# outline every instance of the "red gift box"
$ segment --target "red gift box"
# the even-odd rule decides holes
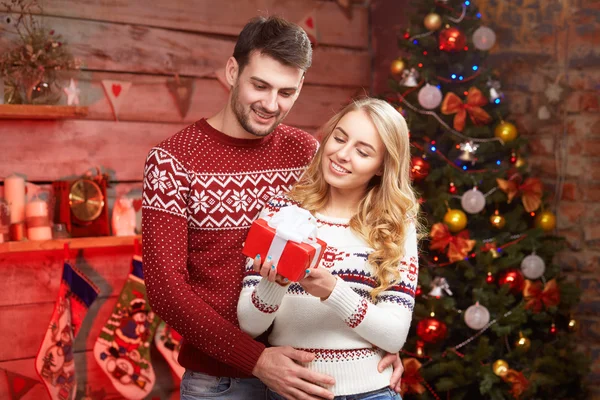
[[[271,255],[276,266],[278,274],[292,281],[298,281],[304,277],[307,269],[318,267],[319,262],[323,255],[326,247],[326,243],[319,239],[311,239],[301,242],[283,239],[276,236],[276,229],[270,226],[266,220],[262,219],[257,219],[252,224],[244,245],[242,253],[247,256],[253,258],[259,253],[262,260],[266,260],[267,256]],[[285,240],[283,250],[277,260],[277,254],[269,254],[269,249],[273,250],[272,245],[277,241],[282,241]]]

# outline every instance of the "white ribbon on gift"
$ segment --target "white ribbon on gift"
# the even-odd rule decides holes
[[[307,243],[316,249],[316,255],[311,262],[310,268],[314,267],[318,259],[318,255],[321,251],[321,246],[315,239],[317,231],[317,224],[315,219],[310,212],[295,205],[283,208],[268,221],[268,225],[275,230],[275,236],[269,248],[267,255],[271,256],[274,265],[277,265],[288,241],[299,243]]]

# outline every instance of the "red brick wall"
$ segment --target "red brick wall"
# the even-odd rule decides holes
[[[497,33],[497,43],[492,53],[489,65],[495,65],[500,74],[504,92],[520,134],[530,140],[528,160],[534,176],[542,178],[547,192],[553,199],[560,167],[564,170],[565,178],[561,197],[551,202],[558,217],[558,233],[566,237],[568,246],[555,260],[583,290],[581,305],[574,316],[580,323],[581,348],[595,360],[590,380],[593,393],[591,398],[600,399],[600,142],[600,115],[599,111],[600,75],[600,0],[474,0],[483,15],[483,22]],[[385,91],[389,64],[398,54],[395,35],[406,26],[406,1],[388,0],[373,0],[371,13],[374,57],[374,80],[372,87],[375,94]],[[543,91],[560,75],[559,84],[565,86],[561,106],[551,106],[551,119],[543,120],[538,119],[538,109],[548,101]]]
[[[600,398],[600,290],[598,274],[600,270],[600,126],[599,104],[600,68],[600,2],[589,0],[568,1],[544,0],[478,0],[477,4],[483,14],[484,22],[497,31],[498,41],[491,58],[502,75],[503,89],[520,133],[529,139],[529,161],[534,175],[543,179],[547,191],[553,199],[560,171],[565,176],[562,194],[552,201],[558,218],[557,232],[566,237],[568,246],[555,260],[583,290],[582,301],[574,317],[580,321],[581,348],[595,360],[591,376],[593,398]],[[552,116],[549,120],[539,120],[538,109],[548,102],[545,91],[551,81],[557,81],[564,89],[561,104],[550,108]]]

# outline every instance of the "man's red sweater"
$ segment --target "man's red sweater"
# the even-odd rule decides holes
[[[245,258],[241,253],[242,246],[251,223],[268,200],[279,191],[288,190],[298,179],[317,150],[317,141],[308,133],[282,124],[267,137],[260,139],[235,139],[214,129],[203,119],[189,126],[152,149],[148,155],[144,172],[143,207],[143,248],[144,276],[151,308],[185,339],[178,360],[184,368],[216,376],[249,377],[265,346],[239,330],[236,310],[242,282]]]

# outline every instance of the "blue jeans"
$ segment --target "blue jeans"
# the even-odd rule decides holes
[[[256,378],[241,378],[215,377],[202,373],[186,370],[182,378],[180,386],[180,400],[187,400],[219,399],[234,400],[262,400],[266,399],[266,388],[264,384]]]
[[[387,387],[381,389],[369,392],[359,394],[340,396],[336,396],[333,400],[402,400],[401,396]],[[269,389],[267,389],[268,400],[285,400],[285,398]]]

